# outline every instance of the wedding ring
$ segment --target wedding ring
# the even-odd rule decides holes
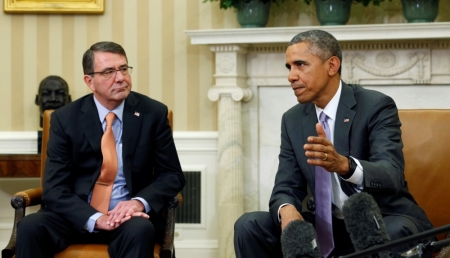
[[[323,153],[325,154],[325,157],[321,160],[326,161],[327,159],[327,153]]]

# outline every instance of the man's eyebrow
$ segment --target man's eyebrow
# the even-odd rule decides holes
[[[107,67],[102,70],[102,71],[113,70],[115,70],[115,67]],[[120,65],[119,68],[128,67],[128,64],[125,63],[125,64]]]
[[[296,65],[306,64],[306,62],[302,60],[295,60],[293,63]]]

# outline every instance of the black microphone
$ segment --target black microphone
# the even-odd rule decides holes
[[[305,257],[310,258],[320,258],[322,257],[320,253],[318,244],[316,231],[311,223],[301,220],[293,220],[287,224],[281,235],[281,245],[283,256],[285,258],[301,258]]]
[[[369,255],[378,253],[381,251],[388,250],[400,246],[402,246],[408,243],[416,242],[420,240],[427,239],[443,233],[450,232],[450,223],[441,227],[435,228],[422,232],[399,239],[391,241],[382,245],[375,246],[367,249],[344,256],[340,256],[340,258],[356,258],[365,257]],[[450,239],[446,239],[439,241],[429,242],[425,244],[420,244],[419,248],[424,251],[422,257],[427,257],[427,252],[433,252],[442,248],[446,246],[450,245]],[[399,254],[394,252],[392,255],[394,257],[402,256],[403,258],[408,257],[408,254],[403,253]],[[411,251],[416,248],[414,247]],[[409,250],[405,252],[409,252]]]
[[[352,242],[356,251],[364,250],[374,246],[382,245],[390,241],[390,238],[383,220],[378,206],[371,195],[363,192],[354,194],[347,199],[344,203],[343,208],[344,221]],[[389,252],[387,251],[381,251],[373,257],[390,257]]]
[[[431,241],[429,240],[418,244],[412,248],[404,252],[398,254],[397,256],[403,258],[416,258],[432,257],[433,253],[434,253],[441,250],[442,248],[447,247],[450,245],[450,239],[446,239],[438,241]]]

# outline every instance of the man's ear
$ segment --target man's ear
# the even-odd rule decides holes
[[[95,88],[93,84],[93,78],[89,75],[84,75],[84,80],[87,86],[94,92],[95,92]]]
[[[39,95],[36,95],[35,100],[35,104],[39,106],[40,105],[39,102]]]
[[[329,60],[329,70],[328,72],[330,76],[334,75],[338,72],[341,65],[341,63],[338,57],[334,56],[331,56]]]

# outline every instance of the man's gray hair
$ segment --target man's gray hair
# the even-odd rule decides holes
[[[126,58],[126,59],[128,63],[127,57],[125,51],[122,47],[122,46],[116,43],[107,41],[103,41],[94,44],[84,53],[82,61],[83,69],[84,74],[86,75],[90,74],[94,72],[94,53],[97,52],[101,52],[114,53],[122,55]]]

